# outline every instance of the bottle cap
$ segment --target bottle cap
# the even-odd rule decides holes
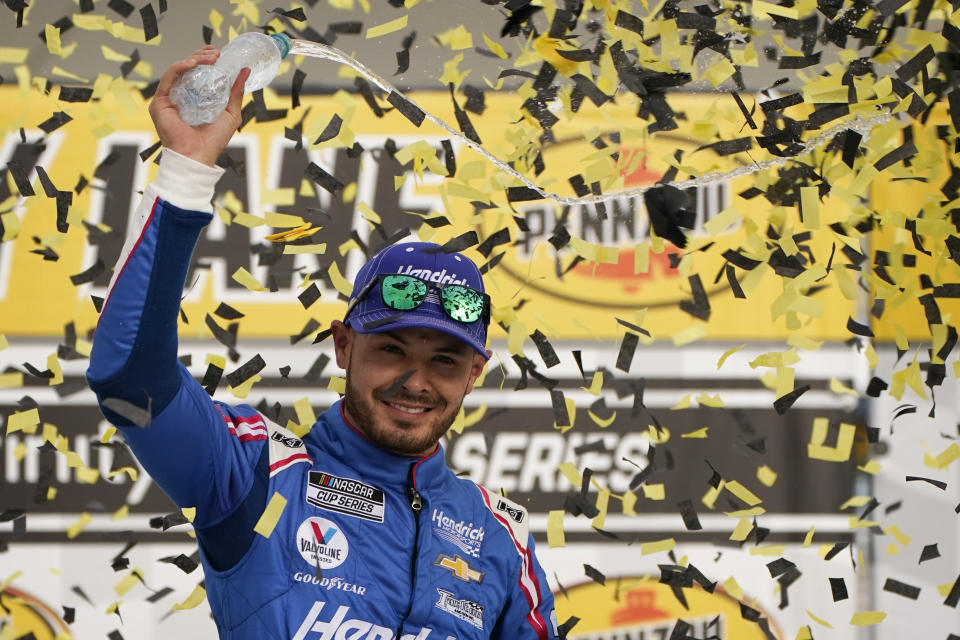
[[[292,43],[289,37],[283,33],[274,33],[269,36],[274,39],[274,41],[280,51],[281,59],[285,58],[289,52],[292,46]]]

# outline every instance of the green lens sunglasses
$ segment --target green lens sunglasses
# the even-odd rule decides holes
[[[379,283],[382,298],[387,307],[400,311],[408,311],[416,308],[424,302],[431,287],[439,290],[441,307],[447,316],[461,323],[469,324],[483,319],[485,325],[489,323],[490,299],[488,295],[475,289],[460,284],[437,284],[414,276],[399,274],[380,274],[364,287],[348,306],[344,317],[345,321],[357,305]]]

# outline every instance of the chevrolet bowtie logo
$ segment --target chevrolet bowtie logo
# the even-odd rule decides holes
[[[455,577],[465,582],[475,581],[481,583],[485,574],[484,573],[471,568],[465,559],[458,555],[451,557],[445,554],[440,554],[433,564],[444,568],[452,572]]]

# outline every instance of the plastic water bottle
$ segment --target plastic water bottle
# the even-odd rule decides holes
[[[212,122],[225,108],[229,100],[230,90],[239,72],[245,67],[250,68],[251,72],[244,85],[244,93],[248,94],[268,85],[275,75],[283,58],[289,53],[292,44],[289,37],[281,33],[267,35],[257,32],[249,32],[237,36],[222,49],[219,57],[213,65],[199,65],[180,75],[171,88],[170,99],[178,108],[181,119],[187,124],[192,126]]]

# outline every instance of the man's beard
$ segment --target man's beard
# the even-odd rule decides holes
[[[391,394],[388,399],[433,407],[429,413],[434,414],[429,430],[425,433],[414,433],[415,423],[386,418],[391,424],[385,426],[376,422],[373,406],[370,399],[361,394],[351,383],[351,377],[348,370],[346,377],[346,392],[343,400],[347,414],[358,422],[354,426],[375,443],[381,447],[390,451],[406,455],[419,455],[438,442],[454,422],[459,411],[462,399],[454,411],[444,414],[449,406],[445,400],[439,396],[417,395],[410,394],[401,389]],[[374,389],[372,403],[378,403],[387,397],[382,395],[383,389]]]

